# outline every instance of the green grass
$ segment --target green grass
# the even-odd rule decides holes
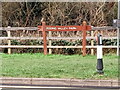
[[[56,78],[71,78],[88,79],[117,79],[118,75],[118,59],[116,55],[108,55],[104,56],[103,63],[104,61],[104,75],[101,75],[95,74],[96,70],[96,60],[97,62],[96,56],[93,56],[89,55],[84,57],[80,55],[49,55],[45,56],[42,54],[39,53],[35,54],[10,54],[12,55],[5,54],[1,54],[2,60],[2,76],[13,77],[33,77]]]

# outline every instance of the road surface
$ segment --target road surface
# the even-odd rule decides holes
[[[101,87],[87,86],[82,87],[84,86],[70,86],[72,87],[68,86],[53,86],[49,85],[51,86],[47,85],[42,86],[38,85],[31,85],[33,86],[27,85],[14,85],[16,84],[7,85],[3,84],[5,85],[0,85],[0,90],[119,90],[119,88],[117,87]]]

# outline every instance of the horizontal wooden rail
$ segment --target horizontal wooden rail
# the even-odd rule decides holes
[[[109,30],[118,29],[116,27],[108,26],[104,26],[102,27],[92,27],[92,30]]]
[[[23,30],[30,30],[28,31],[34,30],[38,30],[38,27],[8,27],[10,28],[6,27],[0,27],[0,30],[8,30],[12,31]]]
[[[43,37],[0,37],[0,40],[39,40],[43,39]],[[66,40],[73,39],[77,40],[78,39],[82,39],[82,37],[47,37],[47,39],[55,39],[62,40],[60,39]],[[117,37],[103,37],[103,39],[117,39]],[[96,39],[96,37],[86,37],[86,39]]]
[[[3,31],[9,30],[13,31],[22,30],[28,30],[30,31],[33,30],[31,31],[38,30],[38,27],[9,27],[11,28],[5,27],[0,27],[0,30],[5,30]],[[106,26],[102,26],[104,27],[92,27],[92,30],[109,30],[118,29],[116,27]]]
[[[0,45],[0,48],[43,48],[43,46],[34,46],[30,45],[32,46],[28,45],[10,45],[12,46],[4,45]],[[47,48],[82,48],[82,46],[47,46]],[[117,48],[117,46],[101,46],[104,48]],[[97,46],[86,46],[86,48],[97,48]]]
[[[23,31],[21,30],[33,31],[37,32],[38,31],[38,27],[0,27],[0,31],[8,31],[6,32],[11,31]],[[43,37],[27,37],[29,36],[23,37],[12,37],[8,36],[10,37],[0,37],[0,40],[9,40],[7,41],[12,40],[43,40]],[[37,46],[33,45],[35,46],[31,45],[33,46],[27,45],[0,45],[0,48],[43,48],[43,46]],[[84,39],[81,37],[47,37],[48,40],[68,40],[72,39],[76,40],[80,39],[79,40]],[[92,27],[92,31],[99,30],[103,31],[106,30],[117,30],[117,28],[110,26],[104,26],[102,27]],[[47,46],[47,48],[51,49],[52,48],[84,48],[81,46]],[[113,37],[103,37],[103,39],[118,39],[118,37],[117,37],[111,36]],[[115,49],[119,46],[103,46],[103,48],[115,48]],[[97,38],[95,37],[91,36],[93,37],[88,37],[85,39],[90,40],[88,39],[94,40]],[[94,45],[90,46],[86,46],[86,48],[92,48],[90,49],[97,48],[97,46],[92,46]]]

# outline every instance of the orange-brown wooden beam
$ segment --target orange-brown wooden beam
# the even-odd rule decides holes
[[[82,31],[83,35],[82,46],[83,46],[82,51],[82,55],[85,56],[86,56],[86,37],[87,33],[86,35],[87,28],[87,24],[86,21],[83,21],[82,26],[83,24]]]
[[[82,25],[80,26],[72,25],[74,26],[50,26],[46,25],[46,31],[82,31],[83,30],[83,26]],[[38,26],[38,30],[41,31],[42,31],[42,28],[41,30],[42,26]],[[87,25],[87,28],[85,29],[90,30],[91,26]]]
[[[44,22],[42,22],[42,33],[43,37],[44,49],[44,55],[47,55],[47,39],[46,36],[47,38],[46,33],[46,23]]]

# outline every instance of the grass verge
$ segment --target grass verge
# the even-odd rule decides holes
[[[34,54],[30,54],[26,53],[28,54],[10,54],[12,55],[5,54],[1,54],[2,56],[2,76],[11,77],[25,77],[48,78],[71,78],[88,79],[117,79],[118,75],[118,57],[115,55],[106,55],[103,57],[104,67],[104,75],[101,75],[95,74],[96,70],[96,63],[97,61],[96,56],[94,56],[88,55],[84,57],[80,55],[49,55],[43,56],[45,55],[38,53]]]

